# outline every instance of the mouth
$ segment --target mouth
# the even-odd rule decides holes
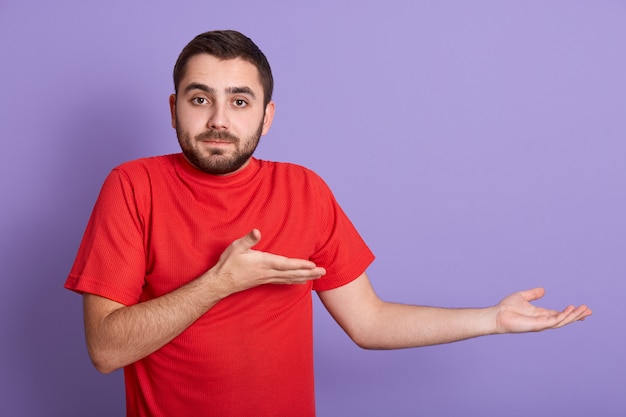
[[[198,141],[208,145],[221,147],[223,146],[232,145],[236,144],[237,141],[235,137],[229,137],[232,136],[227,133],[206,132],[195,137]]]
[[[234,145],[234,142],[232,141],[220,139],[203,139],[199,141],[205,144],[213,146],[221,146]]]

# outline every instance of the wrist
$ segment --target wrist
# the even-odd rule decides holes
[[[500,310],[498,306],[493,306],[482,309],[484,314],[483,319],[483,323],[481,329],[483,333],[482,335],[489,335],[505,333],[501,328],[498,322],[499,312]]]
[[[193,293],[197,295],[198,300],[207,310],[214,306],[218,302],[230,295],[218,278],[218,276],[212,268],[203,274],[191,283],[193,287]]]

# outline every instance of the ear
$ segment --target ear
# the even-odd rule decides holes
[[[169,102],[171,117],[171,124],[174,129],[176,129],[176,94],[171,94],[169,97]]]
[[[263,124],[262,135],[265,135],[269,130],[271,126],[273,119],[275,111],[275,104],[272,100],[267,105],[265,109],[264,119],[263,120]]]

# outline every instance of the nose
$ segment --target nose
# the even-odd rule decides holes
[[[212,108],[212,112],[211,112],[207,121],[207,127],[214,130],[226,130],[229,126],[229,122],[227,112],[225,106],[217,105]]]

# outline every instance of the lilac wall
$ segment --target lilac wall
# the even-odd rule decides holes
[[[487,306],[512,291],[544,284],[549,292],[542,304],[560,308],[569,303],[589,303],[596,313],[588,321],[555,332],[485,338],[446,346],[390,352],[367,352],[355,347],[316,303],[317,396],[320,416],[610,416],[626,416],[626,349],[623,301],[626,265],[626,56],[626,3],[619,1],[440,2],[414,1],[359,2],[317,1],[304,5],[289,1],[90,2],[80,1],[38,2],[3,0],[0,4],[0,190],[3,196],[0,208],[0,416],[123,416],[122,373],[102,377],[90,365],[84,348],[80,297],[61,289],[101,183],[112,166],[136,157],[177,151],[177,142],[169,126],[167,96],[172,90],[170,72],[178,52],[197,32],[230,27],[247,33],[267,52],[277,78],[277,117],[258,154],[261,158],[299,162],[321,173],[379,258],[369,272],[376,288],[385,299],[450,306]]]

